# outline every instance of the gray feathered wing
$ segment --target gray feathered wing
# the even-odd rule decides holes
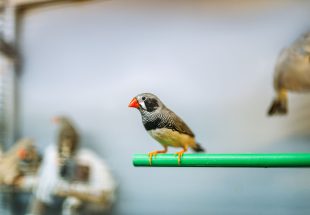
[[[302,36],[298,39],[288,48],[282,51],[282,52],[279,56],[278,61],[276,66],[275,79],[275,88],[277,89],[284,88],[292,91],[299,92],[306,92],[310,91],[310,33],[309,33]]]
[[[193,132],[191,130],[182,119],[173,112],[172,111],[168,109],[167,111],[168,117],[167,116],[168,120],[166,126],[166,127],[184,134],[186,134],[192,137],[194,137],[195,136]]]

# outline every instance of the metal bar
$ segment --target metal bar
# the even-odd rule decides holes
[[[180,165],[178,163],[177,155],[173,154],[159,154],[152,158],[152,167],[310,167],[310,153],[278,153],[276,154],[184,154],[181,160]],[[133,165],[138,167],[139,166],[150,167],[149,158],[148,154],[135,154],[133,157]]]

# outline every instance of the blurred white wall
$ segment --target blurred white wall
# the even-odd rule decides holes
[[[20,45],[23,57],[23,66],[20,78],[20,105],[21,135],[35,137],[42,149],[55,140],[55,129],[49,119],[56,114],[68,114],[78,125],[83,135],[83,144],[98,151],[110,164],[120,184],[119,201],[115,209],[115,214],[179,214],[309,214],[310,181],[310,170],[306,169],[186,168],[133,168],[131,161],[132,154],[148,152],[161,147],[144,131],[138,111],[126,107],[132,97],[141,92],[152,92],[159,96],[167,105],[185,120],[195,133],[199,142],[211,153],[263,152],[310,152],[310,95],[290,95],[289,117],[266,118],[266,113],[274,94],[272,86],[272,75],[276,57],[281,49],[310,27],[310,2],[296,1],[254,3],[243,5],[240,1],[230,4],[198,1],[194,4],[189,1],[156,2],[148,3],[113,1],[94,1],[89,3],[53,5],[44,8],[28,10],[22,18],[20,32]]]

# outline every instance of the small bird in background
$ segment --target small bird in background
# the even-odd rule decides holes
[[[69,157],[71,156],[70,152],[75,152],[76,147],[78,147],[79,139],[79,134],[71,121],[68,117],[62,116],[58,116],[53,118],[54,123],[58,124],[60,126],[58,134],[58,145],[62,145],[60,146],[69,148],[67,150],[63,150],[63,154],[64,158]],[[62,143],[65,142],[65,144]],[[72,149],[70,148],[73,147]],[[68,154],[65,153],[67,152]]]
[[[21,176],[27,173],[35,173],[39,166],[40,160],[36,150],[34,155],[32,152],[32,156],[27,155],[31,152],[29,150],[35,148],[35,144],[33,139],[27,138],[22,138],[16,142],[12,148],[11,148],[0,157],[0,185],[4,184],[9,185],[13,185],[17,180]],[[19,164],[24,160],[28,160],[27,165],[23,167]],[[27,167],[26,170],[24,167]]]
[[[282,51],[279,56],[275,67],[274,80],[274,87],[277,94],[276,98],[273,101],[267,115],[271,116],[277,114],[282,115],[286,114],[288,111],[287,105],[288,101],[287,96],[288,91],[301,93],[310,91],[310,31],[300,37],[287,48]]]
[[[150,166],[152,163],[152,157],[160,153],[166,153],[169,146],[172,147],[179,147],[184,148],[175,154],[178,155],[178,164],[180,165],[182,155],[187,151],[189,147],[197,152],[205,152],[201,145],[196,142],[195,136],[191,130],[180,117],[179,117],[172,111],[165,106],[158,97],[150,93],[142,93],[133,98],[129,104],[129,107],[137,108],[140,112],[142,117],[142,121],[144,126],[148,133],[164,147],[164,150],[159,150],[153,151],[149,153],[149,158]]]

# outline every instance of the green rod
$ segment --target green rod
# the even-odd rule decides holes
[[[278,153],[276,154],[184,154],[181,159],[180,166],[178,163],[177,155],[173,154],[159,154],[152,158],[152,167],[310,167],[310,153]],[[133,157],[133,165],[138,167],[139,166],[150,167],[149,158],[148,154],[134,154]]]

